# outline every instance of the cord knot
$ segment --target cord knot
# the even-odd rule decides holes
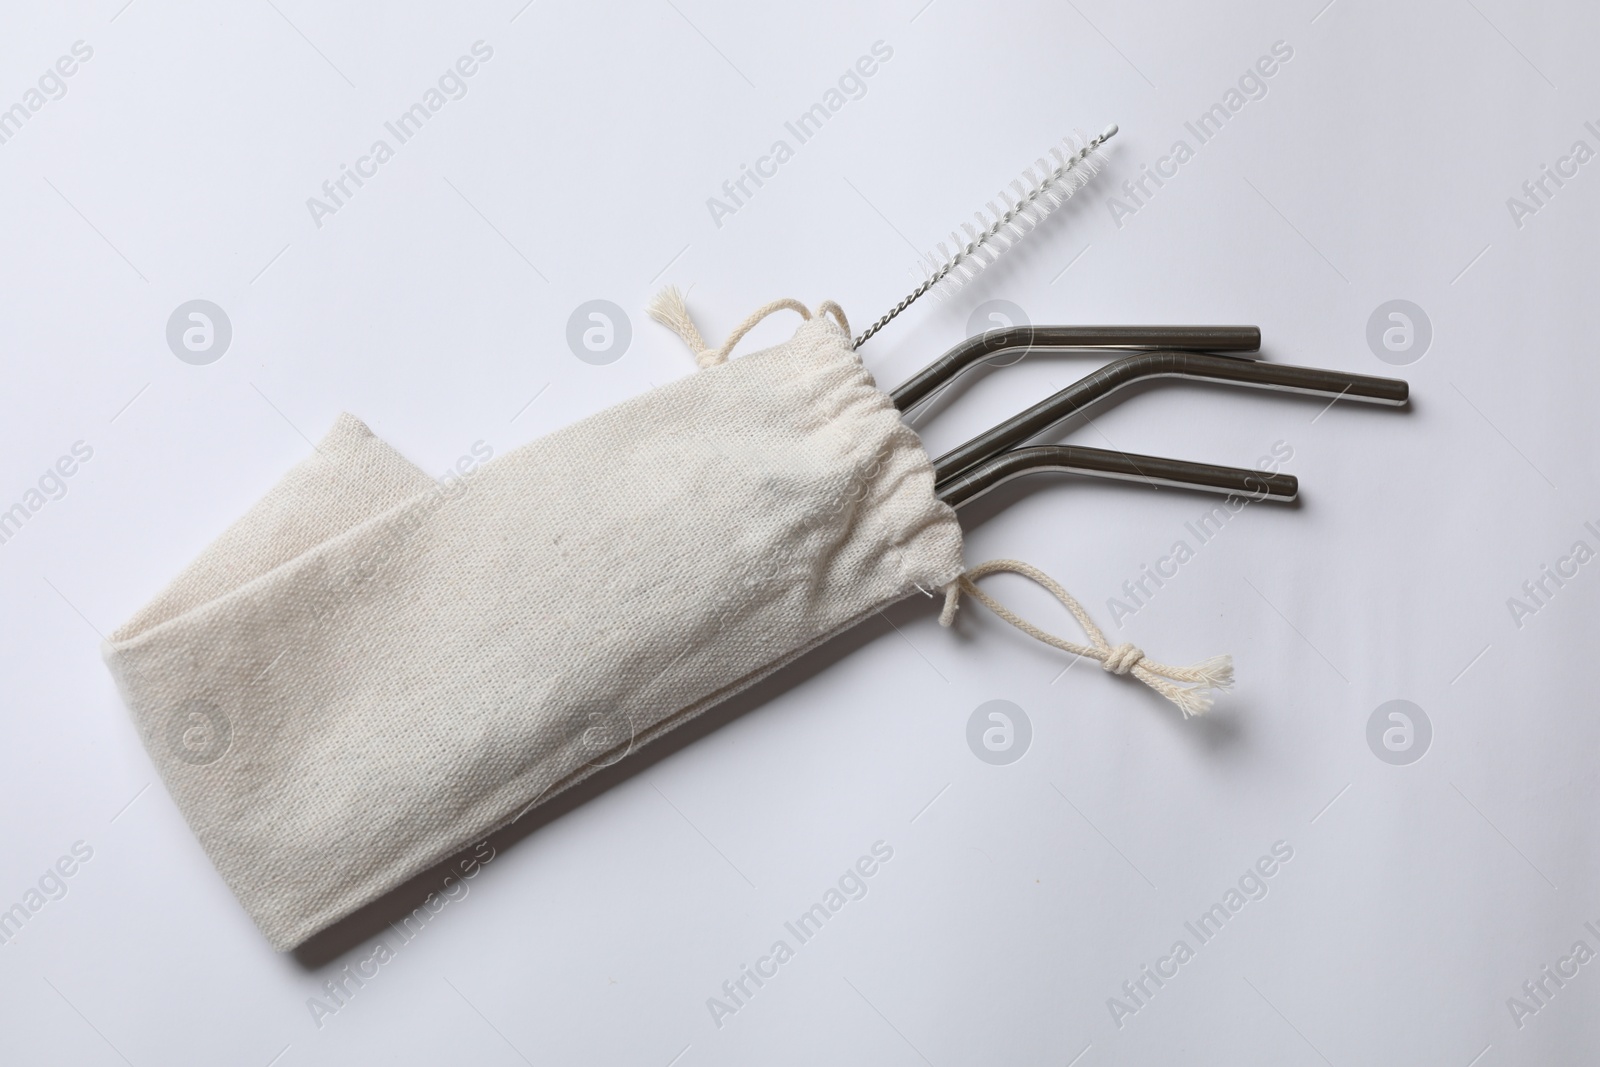
[[[1077,600],[1046,574],[1027,564],[1016,560],[994,560],[969,569],[944,587],[945,600],[939,621],[944,627],[953,625],[961,597],[967,594],[985,605],[1000,618],[1039,641],[1069,653],[1099,661],[1105,670],[1116,675],[1130,674],[1179,707],[1185,718],[1204,714],[1212,706],[1212,691],[1229,689],[1233,682],[1232,659],[1224,654],[1187,667],[1170,666],[1147,659],[1143,651],[1127,641],[1113,647]],[[1070,612],[1088,636],[1090,644],[1083,646],[1042,630],[1005,607],[979,587],[976,580],[1001,571],[1025,576],[1047,590]]]
[[[1133,644],[1125,642],[1110,649],[1102,662],[1102,668],[1116,675],[1125,675],[1145,659],[1144,652]]]

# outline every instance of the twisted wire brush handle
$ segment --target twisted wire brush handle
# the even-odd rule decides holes
[[[1099,135],[1089,141],[1045,178],[1013,203],[1008,210],[998,215],[983,232],[962,246],[892,309],[854,340],[852,348],[858,348],[921,297],[944,281],[952,272],[1027,211],[1035,206],[1046,192],[1118,132],[1118,126],[1112,123]]]

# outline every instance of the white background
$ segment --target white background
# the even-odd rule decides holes
[[[94,455],[0,550],[5,743],[0,746],[0,908],[19,901],[76,841],[94,853],[0,953],[0,1062],[26,1064],[632,1063],[986,1063],[1569,1064],[1594,1056],[1600,963],[1584,965],[1538,1012],[1515,1018],[1506,1001],[1600,925],[1592,652],[1600,563],[1587,564],[1519,627],[1506,603],[1600,521],[1594,450],[1593,270],[1600,163],[1587,164],[1519,227],[1506,202],[1600,120],[1592,9],[1483,0],[1003,4],[952,1],[788,6],[649,0],[611,9],[546,0],[332,9],[300,0],[7,5],[0,40],[0,108],[15,102],[80,39],[94,55],[0,150],[0,509],[19,501],[77,440]],[[919,304],[863,350],[882,383],[893,385],[962,337],[983,300],[1010,299],[1038,323],[1260,323],[1269,359],[1409,378],[1415,402],[1406,412],[1178,384],[1149,388],[1064,430],[1058,439],[1249,467],[1284,442],[1303,502],[1247,507],[1115,634],[1172,663],[1233,652],[1240,682],[1208,718],[1187,722],[1142,686],[1066,660],[970,606],[952,633],[919,598],[844,636],[514,841],[335,1013],[311,1011],[322,983],[390,933],[356,930],[341,951],[274,955],[215,874],[155,776],[100,659],[99,644],[350,410],[427,470],[441,473],[480,440],[499,453],[693,368],[680,343],[638,312],[661,284],[680,283],[711,340],[770,298],[838,299],[861,328],[908,289],[916,256],[1066,132],[1120,122],[1107,173],[955,302]],[[967,559],[1026,558],[1061,579],[1109,626],[1107,603],[1213,502],[1194,494],[1042,478],[971,509]],[[978,375],[920,428],[935,455],[1098,365],[1081,355],[1042,358]],[[720,1028],[706,1004],[878,840],[895,853],[854,900]],[[494,58],[320,228],[305,204],[480,39]],[[717,227],[705,203],[880,40],[894,55],[759,192]],[[1294,50],[1267,88],[1119,227],[1110,201],[1280,41]],[[1168,948],[1277,841],[1294,850],[1267,886],[1135,1013],[1116,1020],[1107,1002]],[[580,362],[565,342],[569,314],[596,297],[629,309],[633,343],[613,364]],[[1419,362],[1391,368],[1367,346],[1368,316],[1397,297],[1424,308],[1434,340]],[[166,345],[168,315],[196,297],[225,309],[234,339],[216,363],[188,365]],[[995,698],[1021,706],[1033,728],[1023,759],[993,767],[967,747],[968,716]],[[1434,731],[1423,759],[1396,767],[1368,748],[1368,717],[1393,698],[1416,702]],[[1039,622],[1071,623],[1021,581],[992,586]],[[746,347],[787,336],[780,316]]]

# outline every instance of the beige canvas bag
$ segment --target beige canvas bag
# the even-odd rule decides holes
[[[1173,674],[1091,629],[1091,647],[1060,641],[1004,610],[963,577],[961,530],[951,509],[934,497],[930,458],[854,353],[842,312],[827,303],[818,315],[789,300],[763,308],[714,352],[706,348],[674,292],[652,309],[695,349],[703,369],[492,460],[463,481],[444,488],[346,414],[308,457],[107,642],[105,655],[162,779],[220,874],[276,949],[288,949],[545,800],[898,599],[946,591],[946,623],[965,590],[1038,637],[1144,679],[1194,712],[1205,698],[1148,673],[1215,686],[1228,681],[1218,663]],[[729,361],[728,352],[760,317],[788,307],[805,318],[789,342]]]

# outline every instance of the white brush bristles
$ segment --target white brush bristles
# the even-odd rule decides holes
[[[921,280],[906,297],[853,340],[853,347],[859,348],[930,290],[944,298],[968,283],[1065,202],[1105,165],[1098,149],[1119,130],[1114,123],[1093,139],[1067,138],[1028,168],[981,211],[974,213],[974,222],[964,223],[925,257],[918,274]]]
[[[922,273],[932,292],[941,297],[949,297],[970,282],[1083,187],[1106,163],[1098,148],[1117,131],[1114,125],[1096,138],[1080,140],[1069,136],[1024,171],[973,217],[975,221],[963,224],[924,258]]]

